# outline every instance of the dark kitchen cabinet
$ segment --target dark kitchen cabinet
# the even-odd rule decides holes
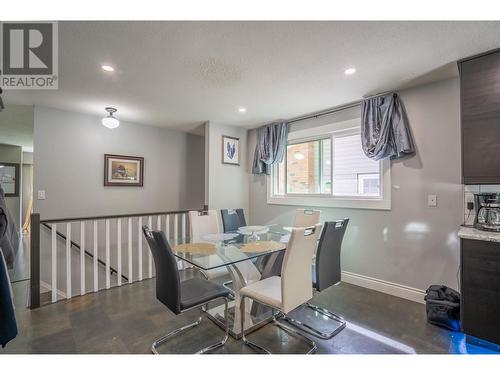
[[[495,343],[500,345],[500,242],[461,239],[461,319],[462,329],[466,334]]]
[[[461,92],[462,153],[463,183],[468,184],[483,184],[500,183],[500,50],[475,57],[459,61]]]

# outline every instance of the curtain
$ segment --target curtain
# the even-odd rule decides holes
[[[285,122],[277,122],[259,128],[257,134],[257,144],[255,149],[252,173],[255,174],[265,174],[269,175],[271,173],[272,165],[280,163],[283,159],[286,149],[288,137],[288,124]]]
[[[393,94],[376,97],[363,100],[361,107],[361,138],[363,150],[367,157],[374,160],[379,160],[388,158],[395,159],[410,155],[415,153],[414,145],[408,123],[406,114],[397,94]]]

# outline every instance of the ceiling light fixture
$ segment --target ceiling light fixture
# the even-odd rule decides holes
[[[241,113],[246,113],[247,109],[243,107],[241,107],[237,110]]]
[[[113,114],[118,111],[117,110],[117,109],[111,107],[107,107],[104,109],[108,112],[108,116],[102,118],[102,125],[110,129],[112,129],[117,128],[120,124],[119,120],[114,117]]]
[[[299,151],[295,151],[294,156],[295,159],[298,160],[302,160],[306,157],[305,156],[302,152]]]
[[[101,66],[102,70],[103,70],[107,72],[114,72],[115,69],[113,69],[115,68],[109,65],[103,65]]]
[[[346,75],[351,75],[355,73],[356,73],[356,68],[352,67],[348,68],[344,71],[345,76]]]

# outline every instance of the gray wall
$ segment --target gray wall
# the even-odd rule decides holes
[[[22,159],[22,147],[10,145],[0,144],[0,162],[8,163],[12,163],[19,164],[19,197],[5,197],[7,208],[11,214],[15,222],[16,228],[19,232],[21,225],[20,221],[21,213],[22,185],[21,183],[22,179],[22,171],[21,167]]]
[[[207,127],[206,145],[208,152],[208,182],[207,186],[208,204],[210,209],[233,208],[242,208],[247,210],[249,206],[249,173],[247,145],[247,130],[241,127],[225,126],[210,122]],[[240,166],[230,165],[222,163],[222,135],[240,138]]]
[[[34,192],[46,190],[46,200],[34,200],[34,211],[40,213],[42,219],[61,217],[105,215],[202,208],[204,199],[204,181],[203,168],[204,164],[203,137],[162,128],[131,124],[122,121],[119,128],[111,130],[101,125],[101,119],[97,117],[36,106],[35,110],[34,159]],[[104,153],[140,156],[145,157],[144,187],[103,187]]]
[[[67,112],[44,107],[35,107],[34,192],[46,190],[46,200],[34,200],[34,212],[40,213],[41,219],[166,211],[184,209],[198,209],[203,207],[205,178],[204,173],[205,144],[204,137],[162,128],[131,124],[122,121],[119,128],[111,130],[102,126],[100,118],[83,114]],[[144,187],[103,187],[104,153],[140,156],[145,157]],[[41,281],[50,285],[51,275],[51,247],[49,230],[41,228]],[[142,236],[138,236],[138,220],[134,217],[132,238],[133,258],[133,280],[138,278],[138,240],[143,241],[143,273],[147,275],[147,265],[148,249]],[[65,242],[58,238],[57,245],[57,288],[65,293],[66,277]],[[80,294],[80,273],[79,252],[72,249],[72,295]],[[110,220],[111,267],[117,268],[117,220]],[[128,276],[127,237],[127,219],[122,219],[122,254],[123,274]],[[99,243],[97,257],[105,261],[105,227],[102,219],[99,223]],[[86,256],[86,290],[92,289],[93,272],[91,259]],[[93,253],[92,222],[86,222],[86,250]],[[72,240],[80,242],[80,223],[72,223]],[[105,276],[104,267],[99,266],[99,289],[104,288]],[[58,231],[66,234],[66,224],[57,224]],[[111,279],[111,285],[116,285],[116,274]],[[166,225],[163,216],[162,229]],[[152,225],[156,227],[156,216]],[[147,217],[142,223],[147,225]]]
[[[343,245],[342,270],[424,290],[431,284],[445,284],[457,288],[456,274],[459,264],[459,245],[457,230],[463,219],[463,197],[461,181],[461,165],[459,103],[459,85],[457,78],[399,92],[406,108],[417,149],[417,156],[405,160],[392,162],[392,209],[388,211],[332,208],[321,208],[323,221],[350,217],[350,223]],[[296,206],[267,205],[266,200],[266,184],[264,176],[252,176],[250,187],[250,220],[253,224],[268,223],[291,224]],[[427,194],[438,194],[438,207],[427,207]],[[249,158],[253,153],[256,133],[252,131],[249,135]]]

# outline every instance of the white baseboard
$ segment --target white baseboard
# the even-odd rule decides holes
[[[420,303],[425,303],[424,299],[425,291],[411,287],[382,280],[345,271],[341,271],[341,280],[344,282],[366,288],[409,300]]]

